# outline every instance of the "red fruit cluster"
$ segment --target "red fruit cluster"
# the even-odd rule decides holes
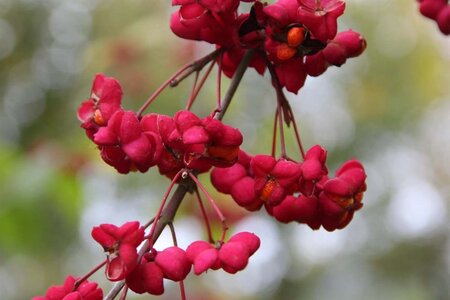
[[[144,239],[144,228],[140,226],[138,222],[129,222],[119,227],[111,224],[102,224],[92,229],[92,236],[104,249],[107,255],[106,277],[111,281],[117,281],[125,279],[128,287],[133,291],[139,294],[148,293],[155,295],[161,295],[164,291],[164,278],[176,282],[183,281],[190,272],[193,264],[196,276],[210,268],[215,270],[221,268],[230,273],[235,273],[245,268],[251,255],[259,248],[260,240],[256,235],[246,232],[239,233],[230,238],[227,243],[221,244],[217,249],[205,241],[198,241],[191,244],[186,251],[176,246],[169,247],[160,252],[154,249],[144,254],[140,259],[136,249]],[[89,300],[94,300],[94,298],[85,298]],[[64,300],[72,300],[71,297]]]
[[[446,35],[450,35],[450,5],[447,0],[418,0],[419,4],[419,9],[422,15],[435,21],[437,24],[441,32]]]
[[[33,297],[32,300],[103,300],[103,294],[102,290],[98,287],[97,283],[93,282],[84,281],[77,286],[76,285],[76,279],[72,276],[68,276],[65,281],[63,285],[59,286],[51,286],[46,292],[45,296],[41,296]]]
[[[197,178],[197,174],[209,171],[212,167],[211,180],[216,189],[231,196],[239,206],[255,212],[264,206],[269,214],[279,221],[285,223],[296,221],[317,229],[322,227],[329,231],[344,228],[352,219],[355,211],[361,209],[366,176],[363,166],[356,160],[347,161],[338,169],[334,178],[329,178],[326,163],[326,150],[319,146],[312,147],[300,162],[287,158],[283,126],[293,124],[300,151],[304,154],[292,111],[282,89],[295,93],[302,87],[308,75],[317,76],[326,71],[329,66],[341,66],[349,58],[358,56],[365,50],[366,42],[361,35],[351,30],[338,33],[337,18],[343,14],[345,7],[344,0],[279,0],[272,4],[255,0],[171,0],[177,9],[171,16],[170,26],[173,32],[183,38],[214,43],[216,50],[193,63],[185,66],[168,79],[143,105],[138,113],[124,110],[121,105],[123,93],[118,80],[99,74],[95,77],[89,98],[82,103],[78,110],[78,117],[87,135],[97,146],[104,161],[123,174],[133,171],[145,172],[156,165],[161,174],[173,179],[151,223],[150,233],[146,236],[144,227],[137,222],[128,222],[119,227],[111,224],[102,224],[93,228],[91,235],[104,249],[108,259],[77,281],[70,275],[63,286],[50,287],[44,297],[35,297],[34,300],[100,300],[103,296],[96,283],[90,283],[86,280],[104,265],[107,279],[114,282],[123,281],[113,288],[126,286],[120,299],[126,299],[127,288],[139,294],[164,294],[164,280],[183,281],[193,268],[196,275],[211,270],[221,269],[232,274],[244,269],[260,244],[260,239],[254,234],[242,231],[224,242],[227,226],[225,217],[205,188]],[[277,129],[280,133],[281,158],[274,158],[275,154],[250,156],[240,149],[243,139],[239,130],[224,124],[216,118],[222,118],[248,65],[262,75],[268,68],[277,96],[276,124],[273,134],[272,152],[276,153]],[[159,251],[152,247],[162,230],[173,220],[184,195],[196,191],[210,242],[195,241],[185,250],[175,246]],[[170,116],[155,113],[141,114],[166,87],[175,86],[191,74],[196,74],[186,109]],[[215,64],[219,66],[217,81],[217,103],[212,116],[200,118],[189,110]],[[214,245],[210,226],[198,189],[206,195],[222,225],[222,239]],[[424,0],[420,6],[428,16],[436,17],[447,28],[448,10]],[[223,99],[221,94],[221,72],[230,77],[236,75]],[[249,2],[250,11],[242,14],[239,10],[240,2]],[[210,66],[198,82],[199,75],[209,62]],[[167,202],[176,183],[180,185]],[[185,299],[183,284],[180,284],[182,298]],[[146,239],[145,244],[137,250]]]
[[[241,150],[238,162],[233,166],[229,168],[214,168],[211,174],[211,179],[212,183],[217,190],[223,193],[230,194],[237,204],[251,211],[258,210],[264,205],[272,207],[280,204],[287,195],[292,194],[298,189],[301,172],[301,165],[293,161],[282,158],[277,160],[271,156],[267,155],[257,155],[252,157]]]
[[[317,144],[308,151],[302,163],[281,158],[277,160],[271,156],[263,155],[258,155],[251,157],[241,151],[238,163],[229,168],[214,168],[211,174],[212,183],[218,191],[231,195],[237,204],[251,211],[259,209],[264,205],[268,213],[281,222],[286,223],[294,221],[307,224],[313,229],[317,229],[323,226],[326,230],[331,231],[344,228],[351,220],[355,211],[362,207],[362,197],[366,187],[365,181],[366,175],[363,167],[357,160],[351,160],[345,163],[337,170],[335,178],[327,178],[328,171],[326,165],[326,151]]]
[[[121,173],[127,173],[131,170],[137,170],[144,172],[156,164],[159,159],[162,147],[159,137],[151,132],[144,132],[141,128],[140,122],[134,112],[128,111],[124,111],[121,106],[121,102],[123,93],[120,84],[113,78],[98,74],[95,78],[92,88],[91,97],[82,103],[78,110],[78,118],[82,123],[81,127],[85,129],[87,136],[98,145],[102,157],[105,162],[114,167]]]
[[[136,248],[141,244],[144,239],[144,228],[140,226],[138,222],[128,222],[119,227],[111,224],[102,224],[98,227],[94,227],[91,234],[94,239],[102,246],[107,255],[107,264],[105,272],[108,280],[113,281],[118,281],[123,279],[131,273],[137,265],[138,256]]]
[[[139,294],[148,293],[155,295],[160,295],[164,293],[163,278],[178,282],[184,280],[191,270],[191,264],[187,257],[186,252],[179,247],[173,246],[159,252],[153,249],[150,253],[146,253],[139,264],[126,279],[127,286],[133,291]]]
[[[292,92],[297,93],[304,83],[307,75],[317,76],[325,71],[329,65],[341,66],[347,58],[354,57],[362,53],[365,48],[365,41],[359,34],[352,31],[337,36],[337,18],[343,14],[346,2],[339,0],[281,0],[269,5],[259,1],[245,1],[253,3],[250,13],[238,13],[239,0],[214,0],[210,1],[194,0],[173,0],[172,4],[181,7],[171,15],[171,28],[173,32],[182,38],[209,42],[224,50],[224,54],[222,58],[222,70],[229,78],[233,75],[246,50],[251,48],[259,50],[250,63],[259,73],[263,74],[268,63],[272,64],[278,77],[280,84]],[[308,57],[321,52],[318,57],[308,61]],[[318,60],[320,67],[315,68],[312,63]]]
[[[254,176],[253,172],[250,168],[250,162],[253,158],[241,150],[238,157],[238,162],[231,167],[227,168],[214,168],[211,173],[211,181],[213,185],[218,191],[226,194],[230,194],[238,205],[245,208],[250,211],[254,211],[260,209],[263,204],[263,201],[255,201],[256,197]]]
[[[152,114],[143,117],[141,121],[142,127],[146,130],[154,132],[161,137],[163,148],[163,152],[158,163],[160,173],[172,177],[183,168],[193,169],[199,172],[206,172],[213,166],[223,167],[232,165],[236,162],[239,150],[239,146],[242,144],[243,138],[239,130],[223,124],[221,121],[208,117],[201,119],[193,113],[189,111],[178,111],[173,118],[164,115]]]
[[[206,0],[172,0],[172,5],[181,7],[177,11],[172,14],[170,24],[172,31],[180,37],[193,40],[199,40],[223,46],[233,45],[233,35],[235,34],[233,26],[237,16],[237,10],[240,0],[220,0],[216,1]]]
[[[95,77],[92,89],[91,98],[83,102],[78,111],[78,116],[87,135],[99,148],[104,161],[115,168],[120,173],[126,173],[136,170],[146,172],[150,167],[158,165],[161,174],[172,177],[183,168],[193,169],[199,172],[205,172],[213,166],[230,166],[236,161],[243,135],[238,130],[224,124],[218,120],[207,117],[201,119],[189,111],[180,111],[173,117],[157,114],[151,114],[141,117],[130,111],[124,111],[121,106],[122,91],[120,85],[115,79],[100,74]]]
[[[333,65],[336,66],[340,66],[345,63],[348,58],[357,57],[366,49],[366,41],[360,34],[351,30],[338,33],[333,40],[328,43],[324,49],[315,54],[306,57],[305,66],[307,74],[311,76],[318,76],[325,72],[328,67]]]
[[[101,127],[94,135],[94,142],[101,148],[101,155],[105,162],[115,167],[121,173],[126,173],[135,168],[142,172],[146,171],[151,167],[157,164],[161,155],[162,147],[160,137],[153,132],[144,131],[135,113],[131,111],[117,110],[104,127]]]
[[[144,228],[136,222],[128,222],[119,227],[111,224],[102,224],[92,229],[92,236],[103,248],[107,255],[107,263],[105,271],[107,279],[111,281],[117,281],[125,279],[129,288],[138,294],[147,293],[159,295],[164,292],[163,278],[175,281],[183,281],[190,271],[192,265],[187,258],[185,251],[177,247],[170,247],[160,252],[153,249],[139,260],[139,256],[137,252],[137,248],[144,240]]]
[[[198,241],[194,242],[186,248],[187,257],[194,267],[194,273],[197,275],[207,271],[208,269],[217,270],[221,268],[225,271],[232,274],[242,270],[247,266],[250,256],[256,252],[260,245],[260,239],[255,234],[247,232],[240,232],[231,237],[227,242],[216,246],[204,241]]]
[[[83,101],[77,112],[78,118],[82,123],[81,127],[85,130],[88,137],[92,140],[94,139],[94,135],[99,129],[101,127],[105,126],[114,113],[119,110],[122,110],[121,101],[123,93],[119,83],[116,79],[104,76],[103,74],[98,74],[96,76],[91,89],[91,95],[87,100]]]

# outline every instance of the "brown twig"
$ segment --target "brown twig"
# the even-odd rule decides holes
[[[253,56],[255,50],[249,49],[244,56],[239,65],[233,77],[229,87],[224,97],[221,102],[221,106],[220,111],[215,114],[215,119],[221,120],[226,112],[237,89]]]
[[[164,208],[158,221],[155,226],[153,235],[153,243],[157,240],[167,225],[173,221],[180,205],[186,194],[194,190],[195,182],[189,177],[182,179],[172,196]],[[215,118],[221,120],[227,110],[248,66],[249,63],[254,53],[254,50],[248,50],[239,65],[232,79],[229,87],[221,103],[222,105],[219,112],[216,113]],[[106,296],[105,295],[104,300],[113,300],[119,293],[125,284],[124,280],[116,283]],[[142,255],[150,250],[149,244],[147,241],[142,247],[139,252],[140,257]]]

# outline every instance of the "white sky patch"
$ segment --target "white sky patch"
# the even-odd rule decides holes
[[[436,188],[426,181],[422,180],[418,180],[407,185],[399,186],[397,190],[395,191],[387,209],[386,221],[386,225],[389,231],[401,238],[421,238],[431,234],[445,223],[447,213],[443,197]]]
[[[79,174],[83,181],[83,189],[84,208],[80,224],[80,233],[84,243],[92,247],[97,248],[90,234],[93,227],[105,223],[113,224],[117,226],[120,226],[127,222],[134,221],[140,221],[143,226],[151,217],[151,211],[142,208],[142,203],[148,203],[148,199],[160,199],[159,195],[154,195],[147,189],[141,191],[137,190],[133,193],[125,194],[126,200],[119,198],[117,183],[119,179],[117,174],[113,172],[104,172],[99,169],[90,168]]]
[[[374,164],[381,168],[386,182],[385,189],[390,186],[395,188],[400,185],[408,184],[412,181],[420,180],[424,178],[430,179],[433,177],[430,159],[422,152],[418,149],[417,140],[409,136],[399,134],[395,136],[390,140],[385,140],[389,145],[384,144],[383,148],[376,157]]]
[[[323,144],[330,152],[334,148],[345,145],[353,139],[355,129],[352,117],[345,103],[345,93],[329,80],[335,70],[331,67],[324,76],[313,78],[308,78],[307,83],[301,90],[298,95],[291,94],[287,94],[289,100],[293,108],[298,123],[301,132],[304,125],[311,133],[314,144]]]
[[[347,230],[341,231],[337,230],[333,232],[328,232],[323,229],[316,231],[311,230],[308,226],[301,226],[296,228],[291,237],[295,249],[297,249],[298,258],[308,264],[314,265],[324,263],[336,257],[344,248],[347,237]]]

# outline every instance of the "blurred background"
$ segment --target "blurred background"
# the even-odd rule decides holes
[[[419,15],[416,1],[406,0],[348,0],[345,14],[340,19],[340,30],[353,29],[366,37],[369,47],[361,57],[350,60],[340,68],[330,68],[321,78],[308,78],[304,89],[289,98],[297,117],[305,148],[322,143],[329,151],[328,163],[331,175],[344,160],[356,157],[366,165],[368,185],[363,208],[346,229],[335,232],[315,231],[298,224],[279,225],[263,211],[251,214],[233,205],[232,200],[213,191],[206,175],[201,178],[230,219],[232,231],[246,230],[257,233],[262,238],[262,247],[254,256],[246,270],[233,276],[219,270],[197,277],[192,275],[185,281],[189,299],[406,299],[411,300],[450,299],[450,39],[439,32],[435,23]],[[169,182],[154,170],[144,174],[120,175],[101,161],[98,152],[79,127],[75,109],[89,96],[93,77],[100,72],[118,78],[124,89],[123,107],[136,110],[164,80],[184,64],[212,50],[211,45],[181,41],[169,29],[170,1],[157,0],[0,0],[0,295],[3,300],[21,300],[44,294],[49,285],[62,283],[67,275],[82,276],[104,258],[101,247],[90,238],[90,228],[101,223],[121,224],[130,220],[146,222],[152,217]],[[240,128],[245,136],[244,149],[251,153],[269,153],[275,96],[268,79],[249,69],[225,119],[227,123]],[[175,224],[181,247],[205,236],[194,199],[186,197]],[[150,111],[171,114],[185,107],[192,78],[175,88],[166,92],[151,106]],[[215,88],[212,80],[204,89],[193,109],[200,115],[208,115],[214,106]],[[166,293],[157,299],[179,299],[178,286],[166,281]],[[171,244],[170,237],[165,233],[157,244],[158,250]],[[93,277],[107,292],[111,285],[98,274]],[[288,153],[294,158],[300,158],[294,143],[290,140]],[[152,295],[138,296],[130,295],[130,299],[154,299]]]

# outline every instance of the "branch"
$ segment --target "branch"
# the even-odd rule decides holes
[[[221,120],[226,112],[237,89],[250,62],[254,54],[255,50],[250,48],[245,54],[238,67],[233,77],[229,87],[223,99],[222,99],[220,111],[215,114],[215,119]]]
[[[289,128],[291,122],[292,122],[296,139],[303,159],[305,157],[305,153],[304,148],[301,141],[298,129],[292,109],[282,89],[280,82],[273,65],[268,59],[267,56],[264,56],[265,61],[271,76],[273,85],[276,91],[277,97],[277,104],[279,108],[281,106],[280,114],[279,118],[280,117],[284,116],[284,121]]]
[[[157,240],[163,231],[166,225],[172,223],[185,194],[194,190],[195,182],[189,177],[182,180],[173,194],[166,206],[163,210],[160,218],[156,225],[153,236],[153,243]],[[254,53],[254,50],[248,50],[239,65],[233,77],[229,87],[222,102],[222,105],[219,112],[216,113],[215,118],[221,121],[241,81],[251,59]],[[105,295],[104,300],[113,300],[119,293],[125,284],[125,280],[116,283],[106,296]],[[139,251],[139,257],[150,250],[148,240]]]
[[[136,115],[140,117],[147,108],[159,95],[167,86],[174,87],[178,85],[184,79],[194,72],[198,72],[208,63],[216,58],[223,49],[219,48],[211,53],[197,60],[190,64],[186,65],[180,69],[168,79],[150,96],[138,111]]]
[[[192,189],[194,184],[192,180],[188,179],[180,183],[171,198],[169,202],[161,214],[160,219],[156,226],[154,234],[154,242],[158,239],[164,229],[166,225],[172,222],[179,207],[186,193]],[[104,298],[104,300],[111,300],[115,298],[119,293],[125,284],[125,280],[116,283],[110,291]],[[150,250],[149,244],[147,240],[142,247],[139,252],[139,259],[144,254]]]
[[[283,114],[283,118],[285,123],[289,127],[290,123],[292,120],[292,116],[290,112],[291,110],[290,105],[283,92],[281,84],[275,70],[273,63],[269,61],[269,60],[265,54],[263,56],[272,79],[272,84],[276,91],[278,105],[281,107],[280,116],[281,118],[281,113]]]
[[[170,82],[170,87],[176,87],[180,82],[186,78],[191,74],[194,72],[199,71],[208,63],[213,60],[215,60],[220,53],[222,53],[223,49],[224,48],[219,48],[217,49],[211,53],[195,61],[191,64],[183,71],[185,73],[173,78]]]

